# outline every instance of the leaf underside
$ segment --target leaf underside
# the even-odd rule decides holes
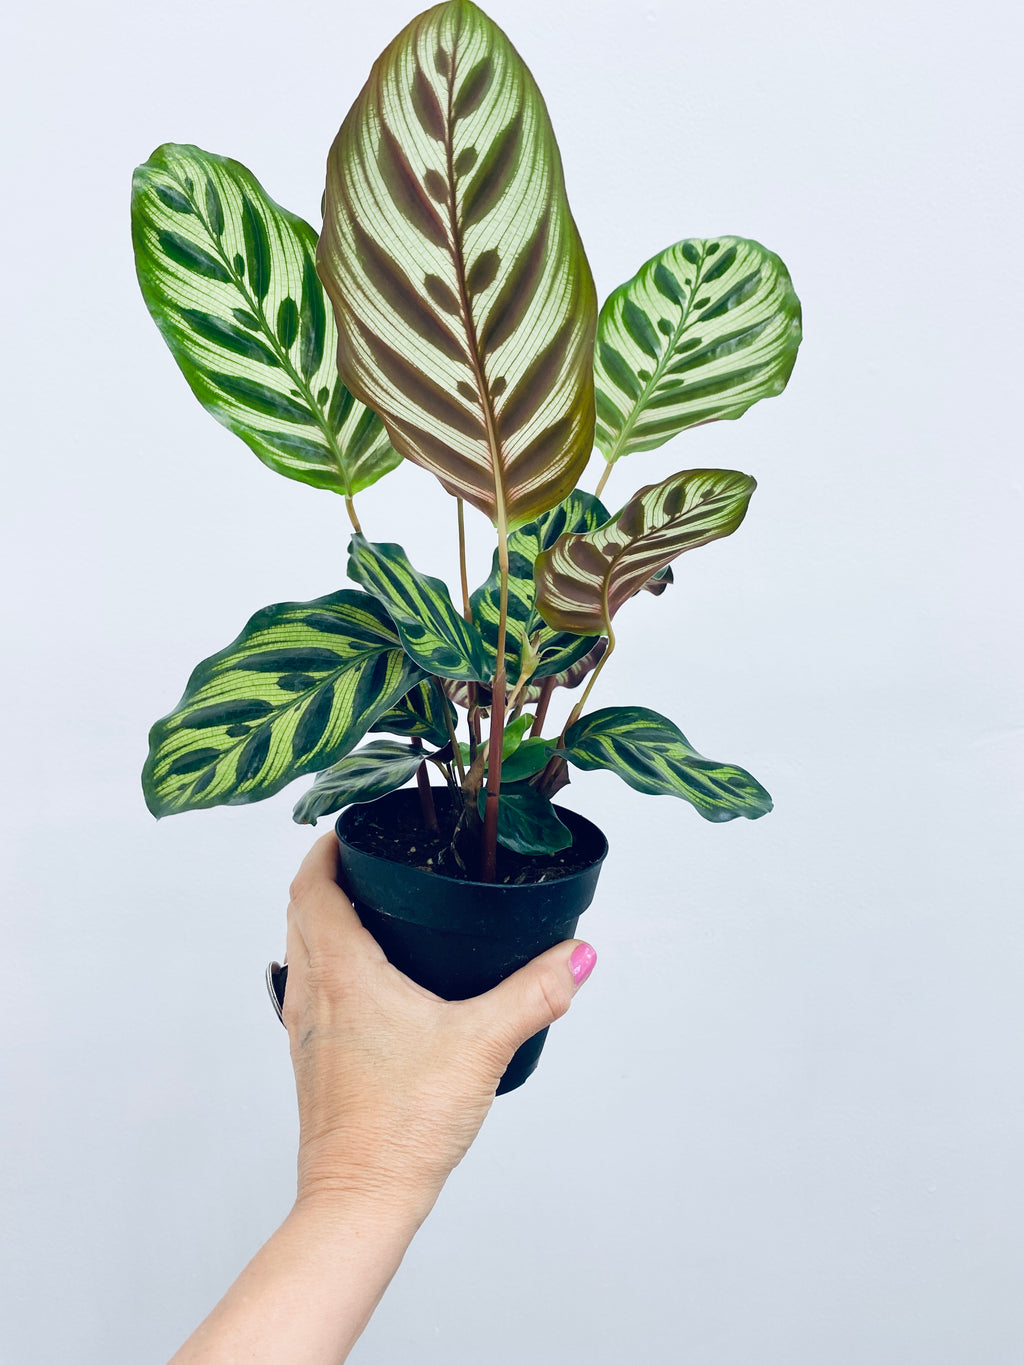
[[[416,754],[409,745],[380,739],[367,744],[318,775],[313,785],[294,806],[293,818],[298,823],[315,825],[318,818],[341,809],[346,805],[373,801],[399,788],[416,775],[423,758],[422,754]]]
[[[642,488],[610,522],[592,532],[563,535],[551,549],[541,553],[536,561],[537,609],[552,628],[589,635],[603,631],[620,606],[642,588],[680,554],[732,533],[741,524],[756,482],[752,477],[735,471],[693,470],[680,472],[659,484]]]
[[[332,301],[339,331],[338,366],[348,387],[382,416],[397,450],[438,477],[444,487],[512,530],[568,496],[590,457],[594,434],[593,353],[596,307],[592,277],[566,200],[560,158],[542,98],[525,66],[501,31],[470,0],[450,0],[418,16],[384,51],[344,123],[329,154],[324,226],[318,249],[318,268]]]
[[[241,437],[267,466],[288,477],[349,496],[368,486],[401,462],[380,420],[345,388],[336,370],[337,335],[334,320],[315,269],[316,234],[310,226],[272,201],[248,170],[236,162],[187,145],[165,144],[136,170],[133,181],[132,228],[138,278],[147,307],[196,397],[220,422]]]
[[[754,402],[782,393],[792,370],[801,338],[801,308],[782,260],[756,242],[736,237],[683,240],[649,260],[634,278],[613,291],[600,311],[595,357],[597,396],[597,445],[609,462],[632,452],[656,448],[686,428],[713,421],[740,417]]]
[[[609,769],[641,793],[654,795],[667,794],[687,800],[706,820],[720,823],[739,817],[758,819],[772,809],[771,796],[746,770],[708,760],[696,752],[679,729],[668,719],[647,708],[610,707],[586,715],[569,728],[564,739],[567,761],[584,770]]]
[[[148,807],[157,816],[226,804],[248,803],[269,797],[295,778],[330,765],[347,753],[376,721],[424,677],[408,656],[383,608],[366,593],[346,589],[307,603],[281,603],[256,613],[231,645],[197,665],[177,708],[153,727],[142,781]]]

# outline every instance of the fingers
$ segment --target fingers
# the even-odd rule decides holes
[[[587,979],[596,962],[596,951],[588,944],[575,939],[557,945],[533,960],[490,991],[471,1002],[479,1026],[512,1043],[514,1048],[565,1014],[575,994]]]

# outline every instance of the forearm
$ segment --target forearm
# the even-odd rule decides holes
[[[213,1311],[174,1357],[171,1365],[278,1365],[341,1365],[372,1315],[429,1207],[376,1194],[329,1192],[298,1202],[286,1220],[252,1260]]]

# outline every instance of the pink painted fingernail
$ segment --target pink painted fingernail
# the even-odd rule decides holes
[[[569,961],[570,970],[577,988],[585,982],[591,973],[596,962],[597,955],[593,947],[584,942],[579,944],[574,950]]]

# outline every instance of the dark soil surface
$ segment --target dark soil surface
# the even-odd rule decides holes
[[[351,823],[346,838],[356,849],[388,860],[461,881],[479,881],[479,872],[473,839],[464,831],[460,836],[457,848],[453,843],[456,816],[445,805],[441,793],[435,789],[439,830],[431,833],[423,823],[418,808],[384,812],[376,810],[373,803],[352,808]],[[538,856],[520,855],[498,845],[496,882],[506,884],[532,884],[559,879],[583,870],[591,861],[578,853],[573,845],[557,852]]]

